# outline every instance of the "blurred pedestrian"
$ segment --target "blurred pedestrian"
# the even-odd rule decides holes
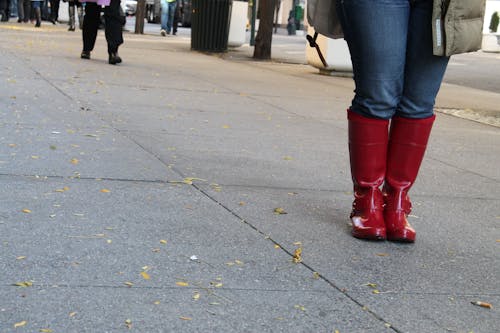
[[[171,31],[173,24],[177,1],[175,0],[161,0],[161,30],[160,32],[162,36],[166,36],[166,35],[171,33]]]
[[[82,38],[83,36],[83,49],[81,55],[81,59],[90,59],[91,55],[91,52],[94,48],[100,22],[101,5],[104,5],[105,33],[108,51],[108,63],[114,65],[122,62],[121,58],[118,54],[118,48],[123,42],[122,27],[124,23],[124,17],[120,15],[120,0],[85,0],[85,13],[83,23]]]
[[[10,15],[10,0],[0,0],[0,21],[5,22],[9,21]]]
[[[350,51],[354,75],[355,95],[347,112],[348,124],[348,136],[351,174],[354,187],[354,199],[351,217],[353,237],[365,239],[414,242],[417,234],[407,221],[407,217],[411,210],[411,203],[408,193],[415,181],[424,155],[435,117],[433,106],[448,63],[449,55],[478,50],[481,46],[485,0],[393,0],[389,1],[344,0],[336,2],[327,16],[327,22],[313,23],[313,27],[324,28],[339,38],[339,23]],[[331,0],[310,0],[309,5],[330,5]],[[327,10],[316,7],[318,15],[323,15]],[[310,15],[314,15],[315,8],[311,8]]]
[[[49,0],[50,4],[50,14],[49,21],[53,23],[54,25],[58,23],[58,15],[60,4],[60,0]]]
[[[16,22],[20,23],[22,22],[26,23],[29,21],[31,6],[31,1],[29,0],[18,0],[18,21]]]
[[[183,0],[181,1],[177,1],[177,3],[174,15],[172,30],[172,34],[175,35],[177,34],[178,27],[181,20],[183,7]]]
[[[71,31],[75,31],[75,6],[76,8],[77,15],[78,17],[79,27],[80,31],[83,27],[83,7],[81,2],[77,0],[68,0],[68,11],[69,19],[68,23],[69,27],[68,30]]]
[[[41,8],[43,4],[43,0],[42,1],[38,0],[31,0],[31,8],[32,8],[31,12],[33,13],[35,21],[35,27],[40,27],[41,25],[42,16],[41,12]]]

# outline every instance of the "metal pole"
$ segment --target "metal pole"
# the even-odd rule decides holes
[[[255,44],[255,32],[256,14],[256,9],[257,3],[256,5],[257,0],[250,0],[250,2],[252,9],[251,25],[250,40],[250,46],[254,46]]]

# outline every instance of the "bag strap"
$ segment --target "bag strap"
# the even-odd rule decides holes
[[[316,48],[317,51],[321,61],[323,64],[325,68],[329,66],[324,58],[319,46],[316,42],[318,35],[318,34],[319,33],[315,32],[313,37],[309,35],[306,36],[307,41],[309,42],[309,46],[315,48]]]

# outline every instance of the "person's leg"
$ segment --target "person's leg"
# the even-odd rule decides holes
[[[86,59],[90,58],[90,53],[94,48],[100,22],[100,7],[96,3],[88,2],[85,5],[85,12],[82,31],[83,47],[82,58]]]
[[[442,82],[447,66],[449,58],[434,56],[432,47],[433,43],[432,38],[432,12],[433,0],[415,0],[412,5],[408,33],[408,42],[406,56],[406,63],[404,81],[404,88],[400,103],[397,108],[396,115],[407,118],[419,119],[428,118],[434,114],[433,109],[436,97]]]
[[[7,1],[8,0],[0,0],[0,21],[8,21]]]
[[[105,23],[105,34],[108,46],[109,62],[110,64],[114,64],[119,63],[123,60],[117,55],[118,48],[123,42],[122,27],[123,21],[120,15],[120,0],[111,0],[110,5],[105,7],[104,11]]]
[[[68,23],[69,27],[68,30],[71,31],[75,31],[75,3],[72,1],[68,1],[68,12],[69,18]]]
[[[23,4],[24,2],[23,0],[19,0],[17,1],[18,7],[18,21],[16,22],[21,23],[23,21],[24,17],[24,8]]]
[[[40,1],[34,1],[33,0],[32,5],[34,12],[36,21],[35,26],[36,27],[40,27],[41,25],[41,8],[42,2]]]
[[[403,91],[407,36],[410,9],[409,0],[378,1],[370,0],[343,0],[337,2],[338,10],[347,43],[350,51],[353,68],[355,87],[355,95],[352,102],[351,111],[370,118],[390,119],[395,113]]]
[[[23,0],[24,11],[23,22],[25,23],[29,22],[31,13],[31,1],[29,0]]]
[[[50,21],[54,24],[56,24],[57,20],[58,13],[57,13],[59,5],[59,0],[50,0],[50,18],[49,16]]]
[[[177,32],[180,19],[180,11],[178,6],[177,5],[174,11],[174,15],[172,31],[173,35],[176,35]]]
[[[84,15],[83,14],[83,8],[82,3],[77,0],[74,1],[74,2],[77,8],[77,12],[79,25],[79,29],[82,30],[83,28]]]
[[[167,30],[168,16],[168,9],[169,9],[168,5],[167,0],[160,0],[161,6],[161,32],[163,36],[165,31],[165,34]]]
[[[435,99],[442,81],[448,61],[448,57],[437,57],[432,54],[432,41],[431,20],[433,0],[417,0],[412,3],[410,15],[406,64],[405,71],[404,91],[397,109],[396,115],[392,120],[391,125],[384,193],[386,205],[384,215],[387,231],[387,239],[404,242],[415,242],[416,232],[408,223],[407,216],[411,211],[411,203],[408,192],[415,181],[424,155],[435,117],[433,110]]]
[[[389,120],[395,113],[403,91],[406,46],[409,15],[409,0],[382,1],[364,0],[344,0],[337,2],[338,9],[346,40],[350,50],[353,67],[355,86],[355,96],[348,114],[350,163],[355,197],[351,217],[353,236],[366,239],[386,239],[386,229],[383,216],[384,204],[380,187],[385,179]]]
[[[172,29],[175,11],[176,6],[176,2],[175,1],[173,2],[168,3],[168,13],[167,30],[166,30],[169,35]]]

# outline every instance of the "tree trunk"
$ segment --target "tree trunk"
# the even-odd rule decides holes
[[[144,32],[144,23],[145,13],[146,1],[144,0],[139,0],[137,1],[136,10],[136,14],[135,12],[136,19],[135,30],[135,34],[143,34]]]
[[[271,49],[273,29],[273,23],[275,7],[275,0],[260,0],[259,8],[260,12],[260,20],[259,27],[257,35],[255,39],[254,58],[259,59],[266,60],[271,59]]]

